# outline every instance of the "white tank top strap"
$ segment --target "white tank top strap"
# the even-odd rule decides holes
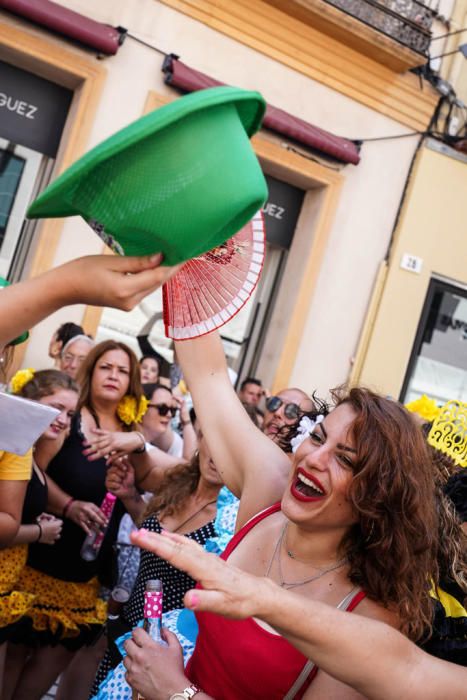
[[[336,607],[340,610],[347,610],[352,601],[357,594],[362,590],[360,586],[356,586],[346,595]]]

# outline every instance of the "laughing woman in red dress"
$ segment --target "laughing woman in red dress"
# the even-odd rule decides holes
[[[359,388],[335,397],[335,409],[318,421],[301,420],[302,438],[291,465],[288,456],[254,427],[238,400],[227,377],[222,348],[216,335],[177,344],[177,351],[210,451],[226,485],[241,498],[236,534],[222,556],[237,567],[253,575],[264,576],[304,597],[348,610],[357,615],[386,622],[416,641],[430,628],[432,612],[428,591],[431,580],[437,582],[437,517],[434,484],[425,440],[409,414],[400,404]],[[220,700],[273,698],[358,700],[364,696],[308,663],[305,657],[265,623],[257,619],[227,620],[210,613],[199,613],[199,634],[194,654],[185,672],[176,638],[168,633],[169,648],[157,646],[141,631],[125,644],[129,655],[125,660],[128,679],[144,696],[156,700],[178,697],[214,698]],[[148,672],[140,673],[142,662]]]

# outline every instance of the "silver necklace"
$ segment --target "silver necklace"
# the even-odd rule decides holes
[[[269,577],[273,562],[277,556],[279,584],[282,588],[288,589],[292,589],[306,584],[319,579],[325,575],[342,567],[346,563],[347,559],[346,556],[331,566],[324,569],[319,569],[319,573],[311,577],[295,582],[288,582],[284,579],[281,562],[280,552],[282,543],[284,539],[288,523],[286,522],[277,541],[266,573],[266,577]],[[289,552],[286,548],[287,553],[290,556]]]
[[[318,571],[324,571],[323,567],[319,567],[313,564],[308,560],[303,559],[294,554],[288,547],[287,541],[287,537],[288,523],[284,526],[285,531],[283,536],[284,548],[289,558],[302,563],[306,564],[310,566]],[[347,557],[345,557],[338,561],[344,563],[345,563]]]

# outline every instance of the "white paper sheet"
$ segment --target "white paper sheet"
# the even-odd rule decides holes
[[[20,455],[24,455],[61,411],[51,407],[13,395],[0,392],[0,450]]]

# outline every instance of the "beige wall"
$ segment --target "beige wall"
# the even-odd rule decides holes
[[[417,138],[364,143],[360,165],[344,167],[341,192],[313,298],[303,313],[300,348],[297,355],[292,358],[289,382],[311,390],[317,388],[321,393],[347,378],[358,341],[379,263],[385,256],[403,187]],[[62,4],[106,23],[125,26],[133,33],[165,51],[179,54],[186,63],[225,82],[260,90],[268,101],[334,133],[353,138],[367,138],[405,133],[409,129],[390,118],[240,43],[153,0],[102,0],[98,3],[87,0],[66,0]],[[87,144],[89,148],[142,114],[147,91],[169,92],[161,72],[162,56],[128,38],[116,57],[104,58],[107,75],[102,96]],[[54,265],[80,254],[100,251],[100,242],[78,218],[65,221],[60,242],[55,255]],[[46,349],[49,337],[58,324],[66,318],[78,319],[83,310],[76,308],[58,313],[34,330],[25,361],[34,367],[47,364]],[[302,219],[300,223],[302,236],[308,224]]]
[[[430,279],[434,275],[440,275],[456,283],[467,283],[467,159],[460,160],[446,153],[455,154],[445,147],[446,155],[427,147],[421,151],[417,162],[408,199],[401,218],[396,241],[392,252],[388,274],[360,379],[361,383],[374,387],[397,398],[401,389]],[[403,253],[409,253],[420,257],[423,262],[421,273],[417,274],[400,268]]]

